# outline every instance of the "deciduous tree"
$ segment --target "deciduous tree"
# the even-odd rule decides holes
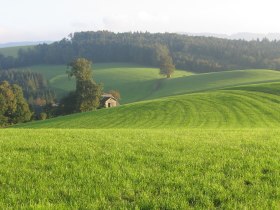
[[[6,126],[11,124],[15,124],[21,122],[26,122],[30,120],[32,116],[32,114],[29,108],[29,106],[25,99],[24,99],[22,90],[20,86],[16,85],[11,85],[6,81],[5,81],[0,84],[0,126]]]
[[[170,55],[170,53],[168,47],[160,44],[157,44],[155,47],[155,56],[157,61],[158,61],[160,68],[160,74],[164,75],[168,78],[170,78],[172,74],[173,74],[175,70],[175,66],[174,66],[172,58]]]
[[[75,77],[76,81],[76,92],[72,93],[62,101],[62,106],[63,106],[68,109],[67,110],[66,112],[79,112],[91,111],[99,107],[99,101],[101,96],[102,90],[102,86],[98,84],[93,80],[92,75],[92,63],[88,60],[84,58],[79,58],[70,63],[71,70],[68,73],[69,77]],[[65,102],[74,104],[74,106],[72,105],[65,104]],[[73,107],[73,110],[71,111],[71,107]]]
[[[121,95],[119,91],[117,90],[111,90],[107,92],[112,95],[115,99],[120,100],[121,99]]]

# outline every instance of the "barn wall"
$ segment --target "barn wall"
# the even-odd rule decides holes
[[[116,101],[112,99],[108,99],[105,103],[105,107],[108,108],[109,106],[110,103],[110,107],[114,107],[117,106],[117,101]]]

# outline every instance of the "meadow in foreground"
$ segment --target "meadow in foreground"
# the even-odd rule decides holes
[[[28,209],[32,208],[53,209],[94,209],[98,208],[107,209],[133,208],[140,209],[210,209],[214,208],[229,209],[278,209],[280,202],[280,130],[262,129],[228,130],[209,130],[205,129],[181,130],[123,130],[119,129],[105,130],[80,130],[76,129],[46,130],[5,129],[0,131],[0,150],[1,154],[0,165],[0,209]]]

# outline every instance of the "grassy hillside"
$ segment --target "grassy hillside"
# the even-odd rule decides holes
[[[227,89],[231,90],[240,90],[251,91],[267,93],[276,95],[280,95],[280,83],[278,82],[274,82],[272,83],[266,83],[258,84],[248,85],[238,86],[230,88]]]
[[[0,150],[1,154],[0,175],[1,188],[0,195],[0,209],[191,209],[278,209],[280,201],[280,155],[280,131],[255,129],[251,130],[157,130],[78,130],[74,129],[54,130],[23,130],[8,129],[0,131]]]
[[[158,74],[158,69],[148,68],[130,64],[97,64],[94,73],[97,82],[103,81],[108,89],[120,89],[125,103],[152,98],[154,99],[127,104],[119,107],[60,117],[49,120],[18,125],[10,129],[0,130],[0,151],[2,155],[0,159],[0,209],[7,209],[127,209],[278,209],[280,201],[280,129],[280,72],[265,70],[232,71],[208,74],[192,75],[186,72],[177,71],[173,79],[162,79]],[[45,74],[51,85],[62,94],[74,88],[74,81],[69,81],[65,74],[66,68],[61,66],[37,66],[30,69]]]
[[[148,96],[157,88],[157,84],[160,78],[163,78],[159,74],[159,69],[147,67],[140,66],[135,64],[119,63],[108,63],[104,64],[94,64],[94,79],[99,83],[104,83],[104,90],[107,91],[112,89],[116,89],[120,91],[122,96],[121,104],[126,103],[143,100]],[[49,66],[43,65],[41,66],[34,66],[29,68],[25,68],[22,70],[33,71],[38,72],[43,74],[49,81],[50,86],[56,90],[59,96],[66,94],[69,90],[74,90],[75,86],[75,79],[69,79],[65,71],[70,70],[65,66],[60,65],[56,66]],[[174,77],[176,78],[191,75],[191,73],[184,71],[176,70]]]
[[[255,91],[231,90],[209,92],[182,95],[124,105],[119,107],[107,109],[102,109],[97,111],[72,115],[49,120],[19,125],[19,127],[38,128],[173,128],[243,128],[245,127],[250,128],[254,127],[259,128],[264,128],[279,127],[280,119],[280,95],[269,94]]]
[[[0,48],[0,54],[2,54],[6,56],[8,56],[17,57],[18,53],[17,55],[19,49],[26,49],[34,47],[32,46],[16,46],[16,47]]]
[[[280,81],[280,71],[267,70],[263,70],[259,69],[260,70],[240,70],[228,71],[213,73],[208,73],[192,75],[188,77],[175,78],[170,80],[166,79],[162,81],[160,88],[152,94],[149,98],[156,98],[164,96],[194,92],[210,90],[219,89],[223,89],[228,87],[232,87],[240,85],[244,85],[274,81]]]
[[[144,100],[159,98],[165,96],[217,89],[221,89],[238,85],[250,84],[273,81],[280,81],[280,71],[264,70],[239,70],[214,73],[209,73],[193,75],[189,72],[177,70],[172,79],[165,79],[158,74],[160,70],[153,68],[145,67],[133,64],[105,63],[107,64],[94,64],[94,78],[98,83],[103,83],[106,91],[113,89],[118,89],[121,93],[122,97],[121,104]],[[50,86],[56,89],[59,97],[74,89],[75,85],[75,81],[68,78],[66,74],[67,68],[66,66],[53,66],[43,65],[41,66],[35,66],[23,69],[39,72],[43,74],[49,80]]]
[[[279,209],[280,197],[280,132],[279,128],[280,116],[280,72],[264,70],[253,70],[194,75],[185,72],[177,71],[175,77],[169,80],[160,78],[156,69],[126,64],[119,65],[97,64],[94,73],[96,80],[104,82],[114,89],[120,89],[126,103],[152,97],[156,99],[132,103],[113,108],[55,118],[50,120],[22,124],[10,129],[0,130],[0,151],[2,155],[0,159],[0,208],[47,209]],[[32,70],[44,73],[52,86],[62,91],[71,90],[74,86],[74,81],[67,80],[64,67],[57,66],[32,67]],[[176,95],[161,98],[167,95]],[[187,94],[187,92],[200,92]]]

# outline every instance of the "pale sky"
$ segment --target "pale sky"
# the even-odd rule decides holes
[[[92,30],[108,30],[116,32],[137,31],[162,32],[180,32],[203,33],[203,32],[229,34],[240,32],[267,33],[280,33],[280,0],[169,0],[63,0],[0,0],[0,43],[8,42],[25,41],[60,40],[72,32]]]

